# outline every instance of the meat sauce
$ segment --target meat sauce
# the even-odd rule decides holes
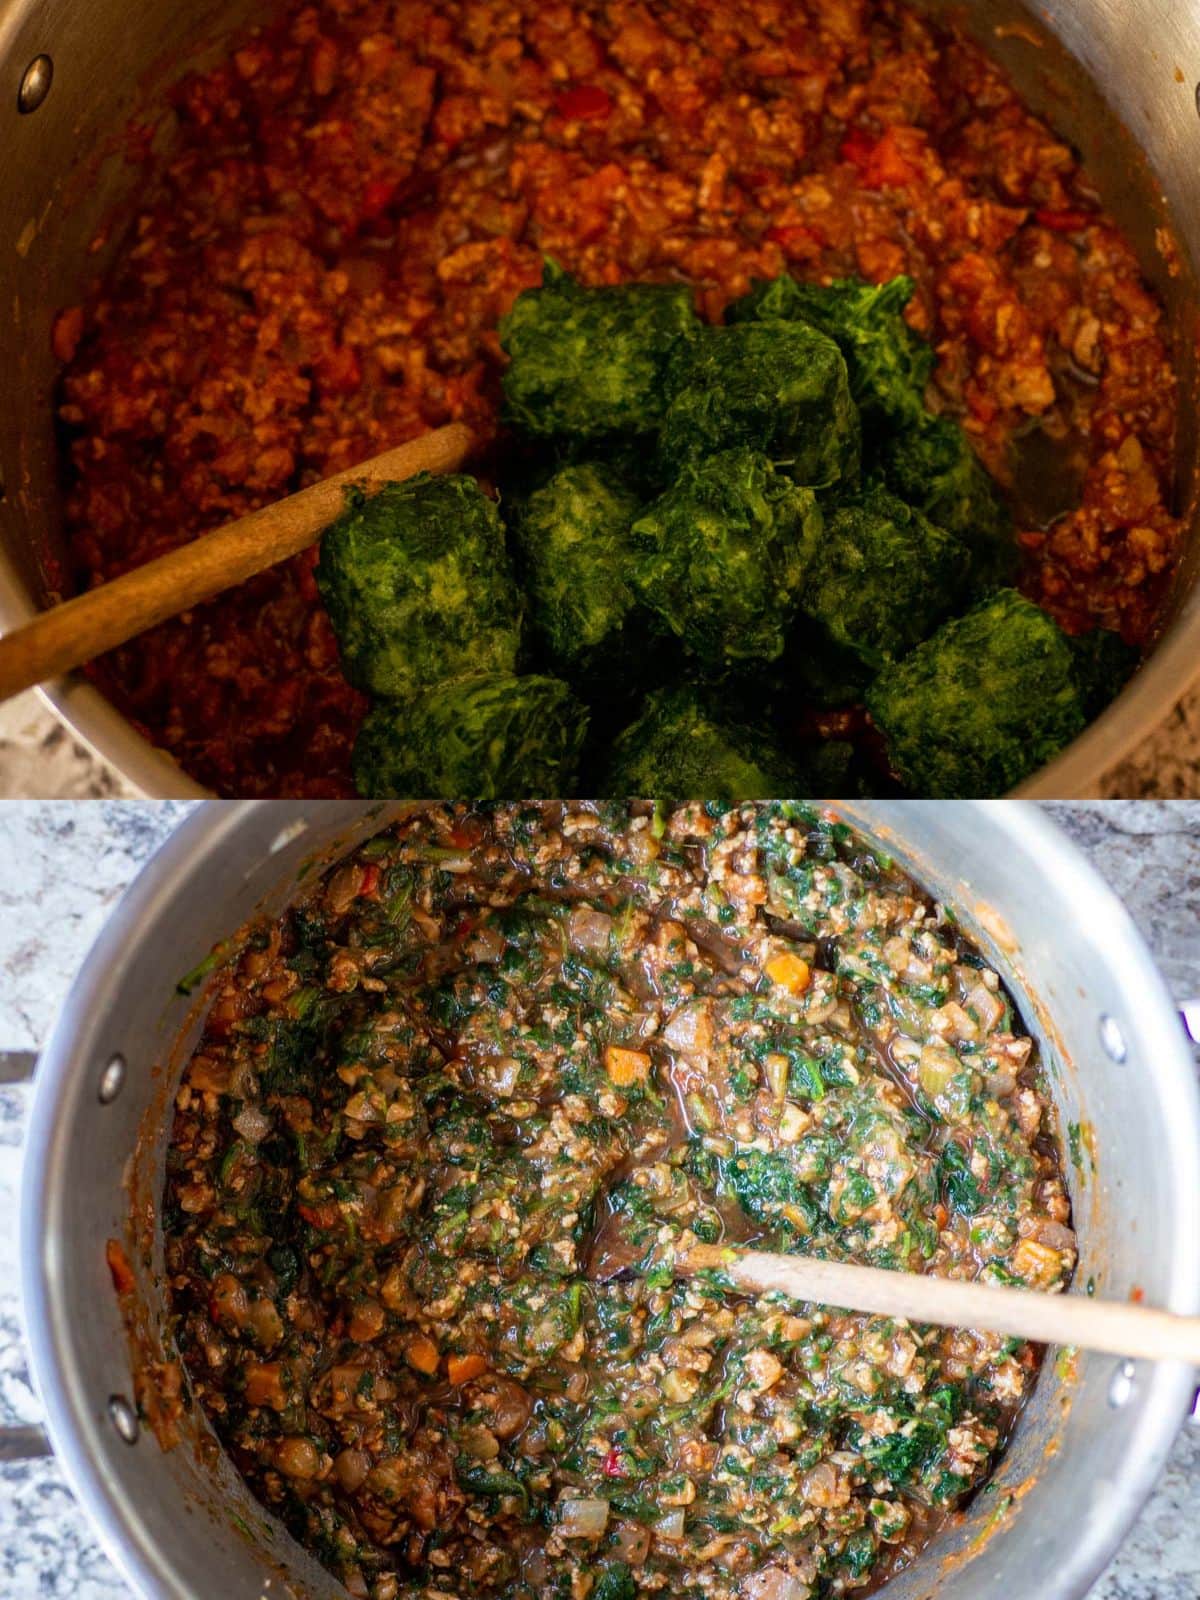
[[[1016,494],[1026,591],[1074,632],[1098,620],[1140,645],[1150,638],[1181,535],[1168,503],[1176,399],[1161,310],[1067,145],[1025,108],[1004,76],[977,48],[889,0],[764,0],[734,5],[618,1],[586,7],[529,0],[333,0],[297,8],[245,38],[216,69],[186,78],[172,96],[179,126],[171,160],[146,176],[158,197],[140,213],[110,275],[85,305],[62,313],[54,337],[64,368],[59,413],[70,439],[69,586],[106,580],[205,531],[453,418],[479,431],[481,472],[498,424],[498,320],[550,256],[589,285],[662,278],[690,283],[710,319],[757,277],[912,274],[919,290],[909,316],[938,348],[934,403],[961,417],[985,465]],[[366,700],[345,682],[306,554],[122,648],[93,669],[102,688],[191,774],[224,794],[325,796],[350,794],[349,754]],[[1052,507],[1029,507],[1023,485],[1078,486]]]
[[[1040,1353],[1020,1342],[736,1293],[717,1274],[676,1275],[676,1253],[733,1240],[921,1273],[1063,1289],[1075,1265],[1075,1239],[1038,1055],[1000,981],[942,908],[830,815],[796,804],[434,806],[374,836],[223,960],[204,1032],[177,1094],[164,1197],[168,1293],[189,1388],[254,1492],[360,1598],[472,1594],[518,1600],[634,1600],[643,1593],[720,1600],[810,1600],[873,1588],[903,1567],[987,1479],[1037,1374]]]

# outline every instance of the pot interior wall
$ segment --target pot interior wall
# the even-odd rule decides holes
[[[166,1129],[161,1113],[200,1024],[175,988],[178,977],[258,907],[277,912],[297,891],[298,874],[316,857],[327,860],[381,824],[381,807],[213,804],[189,820],[123,902],[77,985],[43,1064],[30,1144],[42,1154],[26,1212],[27,1297],[37,1364],[60,1454],[128,1569],[155,1595],[260,1600],[264,1565],[279,1574],[269,1592],[329,1596],[341,1592],[250,1499],[227,1465],[202,1466],[192,1433],[167,1456],[146,1432],[132,1448],[121,1443],[106,1417],[107,1397],[130,1391],[129,1355],[104,1259],[105,1240],[122,1234],[128,1212],[127,1157],[144,1126],[153,1128],[133,1178],[139,1193],[159,1194]],[[1098,1164],[1070,1173],[1081,1245],[1080,1279],[1119,1299],[1140,1287],[1149,1302],[1188,1312],[1200,1306],[1200,1176],[1195,1156],[1200,1127],[1191,1063],[1168,996],[1122,909],[1044,818],[1022,806],[908,804],[845,806],[846,815],[955,908],[1006,977],[1046,1054],[1059,1118],[1091,1126]],[[1084,1591],[1148,1491],[1186,1404],[1191,1375],[1172,1366],[1138,1370],[1129,1404],[1115,1412],[1108,1402],[1115,1361],[1081,1356],[1072,1371],[1046,1367],[992,1490],[978,1497],[963,1522],[888,1588],[889,1600],[925,1600],[952,1569],[956,1600],[1026,1593],[1029,1570],[1039,1571],[1039,1600],[1076,1600]],[[116,1051],[129,1062],[129,1084],[113,1106],[97,1106],[97,1075]],[[1122,1025],[1128,1049],[1119,1063],[1098,1048],[1098,1022],[1104,1012]],[[144,1286],[151,1304],[161,1275],[161,1240]]]

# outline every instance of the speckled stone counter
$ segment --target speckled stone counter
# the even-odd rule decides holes
[[[104,800],[96,804],[22,803],[0,806],[0,1050],[34,1050],[43,1039],[76,968],[126,883],[190,808],[182,803],[135,804]],[[1200,993],[1200,801],[1056,804],[1047,808],[1092,858],[1130,907],[1179,998]],[[6,1461],[0,1432],[0,1600],[122,1600],[131,1593],[101,1551],[51,1457]],[[1093,1593],[1093,1600],[1197,1600],[1200,1592],[1200,1430],[1187,1430],[1178,1440],[1162,1480],[1128,1541]],[[0,1427],[36,1424],[41,1411],[30,1384],[20,1336],[16,1292],[15,1211],[22,1131],[29,1090],[0,1084]],[[1036,1579],[1027,1593],[1011,1600],[1036,1600]]]
[[[131,795],[133,791],[115,772],[75,741],[32,690],[0,708],[0,797],[101,797]],[[1200,683],[1126,761],[1108,771],[1098,787],[1098,793],[1112,798],[1169,797],[1200,797]]]

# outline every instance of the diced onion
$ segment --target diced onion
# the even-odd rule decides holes
[[[662,1032],[663,1039],[670,1048],[686,1055],[706,1052],[712,1044],[712,1028],[707,1003],[702,1000],[687,1002],[672,1015]]]
[[[677,1508],[668,1512],[653,1525],[653,1530],[656,1537],[665,1541],[674,1542],[682,1541],[684,1536],[685,1512],[683,1508]]]
[[[633,1523],[624,1523],[616,1530],[615,1545],[616,1553],[631,1565],[639,1566],[644,1563],[649,1552],[650,1533],[647,1528]]]
[[[964,1004],[968,1011],[974,1012],[980,1027],[985,1034],[993,1031],[1002,1019],[1004,1012],[1004,1005],[1001,999],[983,984],[979,982],[967,993]]]
[[[765,1056],[764,1063],[768,1085],[774,1100],[779,1104],[786,1098],[788,1085],[790,1062],[788,1056],[778,1053],[771,1053]]]
[[[1074,1251],[1077,1247],[1077,1237],[1072,1229],[1060,1223],[1048,1219],[1035,1221],[1028,1229],[1028,1235],[1047,1247],[1061,1252]]]
[[[248,1144],[257,1144],[267,1137],[272,1127],[271,1119],[257,1106],[246,1106],[233,1121],[233,1128]]]
[[[598,911],[588,905],[579,905],[572,909],[567,922],[568,940],[577,949],[594,952],[603,952],[607,950],[613,927],[612,915]]]
[[[743,1600],[810,1600],[813,1590],[811,1581],[799,1572],[792,1572],[779,1564],[761,1569],[744,1580],[739,1592]]]
[[[494,1093],[503,1097],[509,1097],[514,1094],[518,1086],[522,1064],[515,1057],[498,1057],[489,1061],[486,1068],[488,1083]]]
[[[558,1531],[563,1537],[593,1538],[602,1535],[606,1530],[609,1514],[609,1502],[598,1499],[578,1499],[561,1501]]]

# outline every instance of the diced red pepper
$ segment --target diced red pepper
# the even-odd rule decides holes
[[[105,1252],[106,1260],[117,1294],[123,1296],[131,1292],[135,1286],[135,1277],[124,1248],[118,1240],[110,1239],[106,1242]]]
[[[623,1473],[623,1465],[620,1451],[615,1447],[609,1450],[603,1461],[602,1469],[605,1475],[612,1477],[620,1477]]]
[[[784,250],[790,253],[808,252],[815,246],[819,248],[821,241],[813,230],[804,224],[775,225],[767,230],[765,237],[768,241],[779,244]]]
[[[919,130],[890,126],[878,140],[874,139],[862,129],[849,130],[840,148],[841,158],[859,169],[864,185],[873,188],[905,185],[919,176],[919,171],[910,158],[911,151],[905,147],[921,142]]]
[[[359,897],[370,896],[377,886],[380,878],[380,867],[375,863],[366,863],[361,866],[361,880],[359,890]]]
[[[62,310],[56,317],[52,330],[52,349],[57,360],[65,364],[73,360],[84,329],[84,311],[82,306],[75,306]]]
[[[841,159],[861,168],[866,166],[874,152],[877,141],[863,130],[859,128],[851,128],[844,138],[840,148]]]
[[[1095,220],[1094,216],[1082,210],[1060,209],[1040,209],[1035,212],[1035,219],[1041,225],[1053,231],[1063,233],[1078,232]]]
[[[394,197],[399,184],[392,180],[376,179],[368,182],[364,190],[360,210],[363,220],[375,218],[386,209]]]
[[[354,393],[360,387],[362,379],[361,368],[355,350],[343,345],[335,348],[319,359],[315,366],[314,373],[320,392],[325,396]]]
[[[579,85],[565,91],[557,97],[556,108],[561,116],[569,120],[587,121],[605,118],[610,114],[613,104],[611,96],[600,87],[591,85]]]
[[[301,1202],[296,1206],[300,1216],[313,1227],[325,1230],[333,1229],[339,1218],[339,1209],[333,1201],[316,1204]]]

